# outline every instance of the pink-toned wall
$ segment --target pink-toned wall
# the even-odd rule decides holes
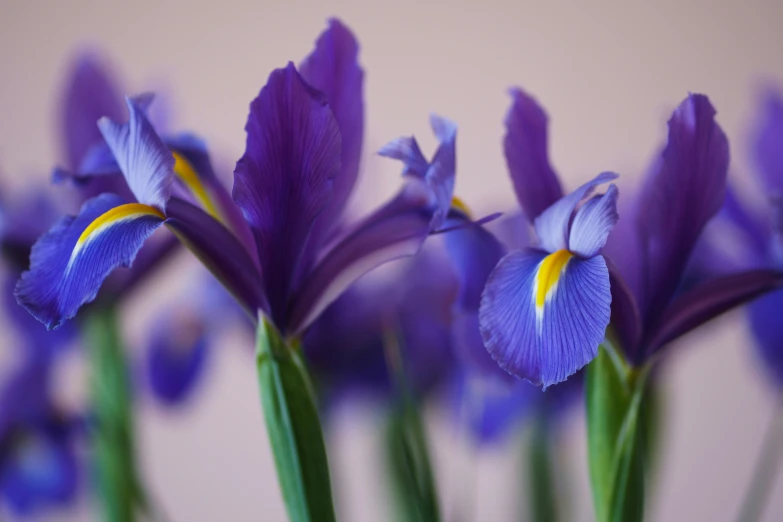
[[[570,188],[602,170],[616,170],[632,184],[664,138],[667,113],[690,91],[708,93],[717,108],[720,121],[732,140],[733,175],[749,174],[745,136],[760,79],[783,82],[783,4],[776,2],[526,2],[521,0],[350,2],[151,2],[30,2],[2,0],[0,9],[0,168],[9,184],[17,188],[32,178],[43,180],[59,156],[53,124],[58,90],[69,56],[84,43],[100,46],[115,63],[130,92],[152,87],[167,93],[176,127],[201,132],[229,168],[243,150],[246,107],[273,68],[305,56],[328,16],[337,15],[353,28],[362,44],[361,58],[366,70],[367,131],[361,206],[366,208],[397,185],[398,166],[372,155],[385,140],[414,132],[430,150],[433,145],[426,120],[433,110],[459,123],[458,194],[472,206],[484,210],[511,208],[514,203],[500,144],[508,87],[516,84],[535,94],[551,115],[551,158]],[[709,330],[681,341],[666,371],[668,416],[660,470],[651,499],[650,521],[733,521],[775,401],[773,391],[759,371],[742,314],[732,314]],[[238,333],[225,338],[206,382],[193,403],[175,415],[143,400],[139,430],[146,475],[174,522],[285,520],[258,404],[248,337]],[[465,490],[476,490],[476,520],[513,520],[517,496],[514,444],[479,453],[475,470],[456,455],[455,441],[443,414],[434,412],[431,429],[448,521]],[[329,437],[342,521],[383,521],[388,504],[376,456],[378,416],[365,406],[341,412]],[[157,307],[175,299],[200,269],[185,255],[178,270],[169,270],[128,304],[127,333],[136,352],[144,337],[143,326]],[[576,475],[571,479],[572,520],[592,520],[586,474],[583,420],[575,416],[561,447]],[[783,520],[783,483],[779,481],[764,521]],[[64,384],[69,401],[79,395],[80,361],[74,360]],[[93,520],[91,508],[84,502],[75,513],[48,520]],[[0,318],[1,360],[7,360],[11,337]]]

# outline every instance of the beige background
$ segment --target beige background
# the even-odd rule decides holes
[[[633,181],[664,137],[667,113],[690,91],[708,93],[719,111],[719,119],[733,141],[733,170],[743,173],[747,164],[743,135],[752,113],[754,89],[760,79],[783,80],[783,9],[778,2],[691,3],[591,2],[458,1],[324,2],[34,2],[0,1],[0,168],[17,187],[33,176],[42,180],[58,156],[53,125],[57,89],[68,57],[81,44],[98,44],[108,52],[131,91],[159,85],[171,94],[176,127],[203,133],[228,166],[242,153],[247,106],[273,68],[305,56],[329,15],[338,15],[354,29],[362,44],[361,58],[366,70],[367,130],[362,208],[397,186],[398,166],[371,155],[385,140],[414,131],[429,151],[434,146],[427,125],[427,114],[434,110],[459,122],[459,194],[477,209],[509,208],[514,202],[500,146],[507,87],[518,84],[537,96],[551,115],[551,156],[570,188],[601,170],[614,170]],[[685,339],[667,370],[669,418],[659,479],[652,497],[651,521],[733,521],[773,406],[773,391],[759,373],[742,316],[736,313],[703,334]],[[140,429],[146,473],[174,521],[240,521],[285,519],[258,406],[248,339],[239,333],[225,338],[205,385],[192,405],[174,415],[144,401]],[[342,520],[381,520],[388,503],[375,458],[374,413],[365,406],[340,412],[330,438]],[[471,464],[455,456],[455,441],[442,415],[434,414],[430,434],[436,450],[446,513],[451,521],[457,490],[476,487],[476,520],[514,520],[516,470],[507,452],[518,453],[514,444],[480,453],[472,477],[461,483],[453,477]],[[188,275],[199,273],[194,261],[182,258],[187,270],[168,270],[154,289],[147,289],[128,304],[128,335],[135,348],[143,338],[143,323],[154,314],[153,302],[162,305],[188,289]],[[592,520],[586,480],[583,420],[578,415],[572,420],[562,449],[577,474],[572,480],[573,520]],[[765,521],[783,519],[783,480],[776,488]],[[50,520],[91,520],[90,507],[84,504],[69,517],[52,516]],[[79,361],[73,361],[68,389],[78,395]]]

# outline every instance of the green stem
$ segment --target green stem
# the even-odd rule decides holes
[[[135,449],[131,394],[128,369],[126,363],[116,310],[112,307],[95,308],[87,315],[84,326],[90,352],[92,405],[96,422],[93,440],[93,448],[98,485],[105,522],[131,522],[135,520],[135,508],[143,497],[139,484],[135,458]]]
[[[760,519],[767,501],[780,466],[780,462],[783,455],[783,409],[778,401],[766,433],[762,448],[755,467],[752,480],[747,492],[738,518],[738,522],[754,522]]]
[[[312,385],[297,346],[286,343],[272,324],[261,317],[258,329],[256,361],[262,406],[275,461],[279,481],[290,520],[294,522],[334,522],[336,518],[334,513],[327,455]]]
[[[556,496],[556,486],[554,474],[552,443],[552,435],[549,428],[549,421],[545,411],[541,411],[536,417],[533,424],[528,447],[528,482],[530,494],[530,520],[537,522],[556,522],[559,518],[559,511]]]

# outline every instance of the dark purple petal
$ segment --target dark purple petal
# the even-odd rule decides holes
[[[548,252],[555,252],[559,250],[567,250],[569,246],[571,225],[574,213],[578,205],[594,191],[597,186],[617,178],[617,174],[605,171],[594,178],[560,199],[550,206],[535,219],[534,225],[541,247]],[[591,231],[580,230],[576,233],[589,232],[593,235]]]
[[[350,30],[337,19],[330,19],[328,27],[320,36],[312,53],[304,60],[299,69],[302,76],[309,84],[324,93],[340,130],[342,144],[340,173],[334,180],[332,197],[322,212],[314,232],[319,236],[313,242],[322,245],[340,220],[358,176],[364,132],[364,110],[363,87],[364,73],[358,62],[358,43]]]
[[[648,176],[640,196],[636,225],[640,242],[644,272],[640,308],[645,324],[654,323],[673,297],[697,240],[708,220],[716,214],[724,200],[729,154],[728,143],[725,135],[714,119],[716,112],[705,95],[690,95],[674,112],[669,122],[668,142],[658,169]]]
[[[649,331],[645,345],[650,355],[672,341],[730,309],[743,304],[765,293],[776,289],[783,285],[783,272],[770,270],[755,270],[716,278],[702,284],[678,297],[668,308],[655,327]]]
[[[605,259],[609,271],[612,300],[611,307],[611,325],[618,336],[622,351],[633,364],[641,364],[644,355],[641,351],[640,343],[642,332],[642,323],[635,297],[611,259]]]
[[[299,264],[316,218],[330,200],[333,179],[340,173],[341,142],[338,125],[324,98],[305,83],[293,65],[289,64],[286,68],[273,71],[266,85],[251,104],[249,117],[246,125],[247,137],[246,151],[236,165],[233,195],[235,201],[243,211],[254,235],[273,322],[279,326],[287,324],[286,315],[293,283],[299,272]]]
[[[60,128],[60,135],[64,141],[67,165],[70,170],[77,170],[81,164],[90,148],[103,139],[96,125],[98,119],[105,116],[113,120],[122,120],[125,112],[115,79],[98,57],[93,54],[83,54],[77,58],[67,80],[62,101]]]
[[[20,304],[50,329],[58,327],[66,320],[74,316],[82,305],[95,299],[97,293],[105,278],[117,267],[129,267],[145,241],[164,220],[164,216],[156,208],[136,203],[128,204],[116,195],[104,194],[86,202],[77,217],[69,216],[62,219],[33,246],[30,259],[30,270],[23,274],[16,288],[16,294]]]
[[[559,266],[544,252],[529,249],[510,253],[502,259],[488,280],[482,299],[480,311],[480,324],[485,346],[500,366],[513,375],[547,387],[565,380],[592,360],[595,356],[609,323],[611,299],[608,269],[602,257],[598,256],[589,259],[569,258]],[[553,280],[549,279],[553,266],[558,271]],[[542,296],[541,285],[545,285],[547,289]]]
[[[130,116],[127,123],[120,124],[105,117],[98,121],[98,126],[124,175],[127,183],[137,200],[141,203],[163,210],[170,196],[173,177],[174,157],[157,134],[141,108],[132,99],[126,98]]]
[[[534,99],[519,88],[509,90],[513,100],[505,119],[506,131],[503,144],[508,167],[518,200],[530,222],[534,221],[540,214],[563,196],[563,192],[557,176],[548,160],[547,115]]]
[[[783,321],[781,321],[781,311],[783,311],[783,291],[777,290],[762,296],[748,304],[748,312],[751,328],[756,341],[758,352],[768,374],[773,377],[775,383],[779,388],[783,387]]]
[[[330,303],[335,299],[360,276],[372,269],[394,259],[415,254],[430,232],[429,224],[432,215],[429,209],[429,192],[417,178],[410,180],[397,196],[372,214],[352,227],[328,252],[317,264],[292,301],[291,320],[285,329],[286,333],[295,333],[302,330]]]
[[[255,322],[259,309],[269,314],[269,309],[264,296],[262,280],[249,253],[233,234],[219,222],[197,207],[179,198],[174,197],[169,200],[166,224],[177,236],[204,264],[236,299]]]
[[[751,147],[754,153],[753,157],[755,161],[756,171],[766,194],[773,197],[783,197],[783,100],[779,92],[769,89],[762,95],[759,105],[759,112],[755,126],[751,136],[752,140]]]

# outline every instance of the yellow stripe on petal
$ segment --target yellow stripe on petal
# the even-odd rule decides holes
[[[202,206],[206,212],[219,221],[223,221],[219,215],[217,208],[213,200],[205,186],[204,186],[195,170],[189,161],[179,153],[173,151],[173,155],[175,159],[174,172]]]
[[[472,219],[472,214],[469,208],[461,198],[454,196],[451,201],[451,208],[455,208],[465,214],[468,218]]]
[[[555,288],[562,274],[573,255],[570,251],[564,249],[555,252],[545,257],[539,265],[535,280],[536,306],[539,311],[542,310],[548,296]]]

